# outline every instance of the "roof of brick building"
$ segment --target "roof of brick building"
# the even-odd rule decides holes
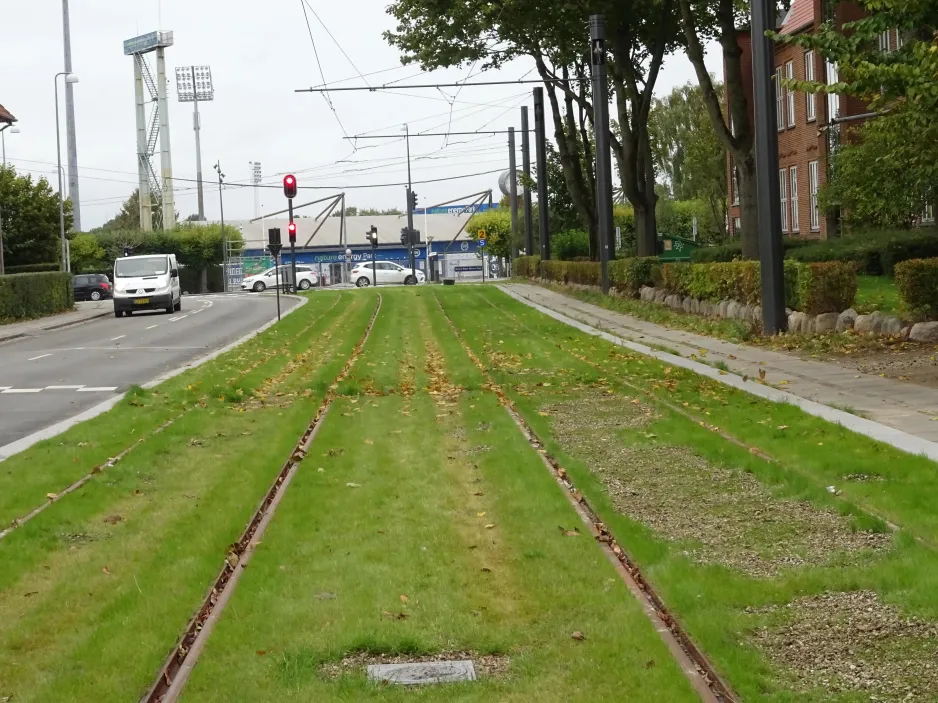
[[[783,35],[789,34],[793,34],[806,27],[814,24],[814,0],[793,0],[792,4],[781,23],[779,33]]]
[[[0,123],[6,123],[11,124],[16,121],[17,121],[15,117],[0,104]]]

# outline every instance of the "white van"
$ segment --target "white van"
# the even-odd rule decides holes
[[[114,265],[114,276],[113,299],[115,317],[121,317],[125,312],[128,316],[137,310],[164,310],[168,313],[181,310],[181,291],[177,261],[174,254],[135,256],[118,258]]]

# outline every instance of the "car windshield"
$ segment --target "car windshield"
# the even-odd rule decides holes
[[[115,266],[115,276],[119,278],[126,277],[144,277],[162,275],[167,274],[168,264],[167,256],[154,256],[152,257],[130,259],[118,259]]]

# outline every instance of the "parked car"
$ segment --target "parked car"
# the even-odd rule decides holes
[[[182,305],[178,266],[175,255],[171,254],[123,257],[116,260],[114,266],[115,279],[113,296],[115,317],[122,317],[125,313],[129,316],[139,310],[164,310],[168,313],[181,310]]]
[[[279,284],[282,288],[289,279],[289,272],[293,269],[291,264],[279,266],[279,273],[275,267],[256,275],[245,277],[242,282],[242,290],[257,292],[262,292],[269,288],[274,290]],[[308,265],[297,264],[296,268],[297,286],[299,290],[307,290],[318,285],[318,274]]]
[[[112,286],[108,277],[103,274],[81,274],[73,276],[73,287],[74,297],[76,301],[83,300],[88,300],[97,301],[107,299],[112,297]]]
[[[425,275],[421,270],[416,270],[416,280],[411,269],[389,261],[376,261],[372,270],[372,262],[361,262],[355,265],[351,272],[351,279],[359,288],[373,285],[373,274],[376,274],[376,281],[378,285],[387,284],[396,284],[415,285],[425,282]]]

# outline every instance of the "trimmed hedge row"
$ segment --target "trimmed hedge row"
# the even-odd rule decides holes
[[[729,299],[756,306],[761,305],[761,270],[758,262],[743,261],[710,264],[662,263],[656,257],[622,259],[610,262],[610,282],[616,290],[630,297],[637,297],[642,286],[653,285],[663,287],[675,294],[713,302]],[[784,267],[786,306],[813,315],[829,312],[840,312],[852,306],[857,290],[857,273],[853,264],[841,262],[802,263],[786,260]],[[599,285],[601,273],[599,262],[535,261],[536,257],[525,257],[515,262],[518,275],[541,278],[567,284]]]
[[[74,305],[74,298],[71,274],[62,272],[41,272],[39,273],[24,273],[0,276],[0,320],[8,321],[37,318],[70,310]]]
[[[60,264],[54,262],[48,263],[29,264],[14,266],[9,266],[5,267],[4,273],[9,275],[25,273],[50,272],[60,271]]]
[[[525,256],[516,258],[513,265],[513,271],[514,275],[526,278],[536,278],[539,274],[539,269],[540,257],[535,255]]]
[[[818,241],[790,238],[782,238],[786,258],[806,263],[834,261],[853,262],[861,274],[872,275],[892,275],[896,265],[904,260],[938,257],[938,230],[932,227],[909,231],[888,231],[863,234],[851,237]],[[740,259],[742,255],[740,244],[731,244],[715,247],[706,247],[696,250],[692,256],[693,263],[729,262]]]
[[[938,257],[928,259],[913,259],[901,262],[896,265],[894,270],[896,283],[903,303],[908,313],[919,319],[938,319]]]

